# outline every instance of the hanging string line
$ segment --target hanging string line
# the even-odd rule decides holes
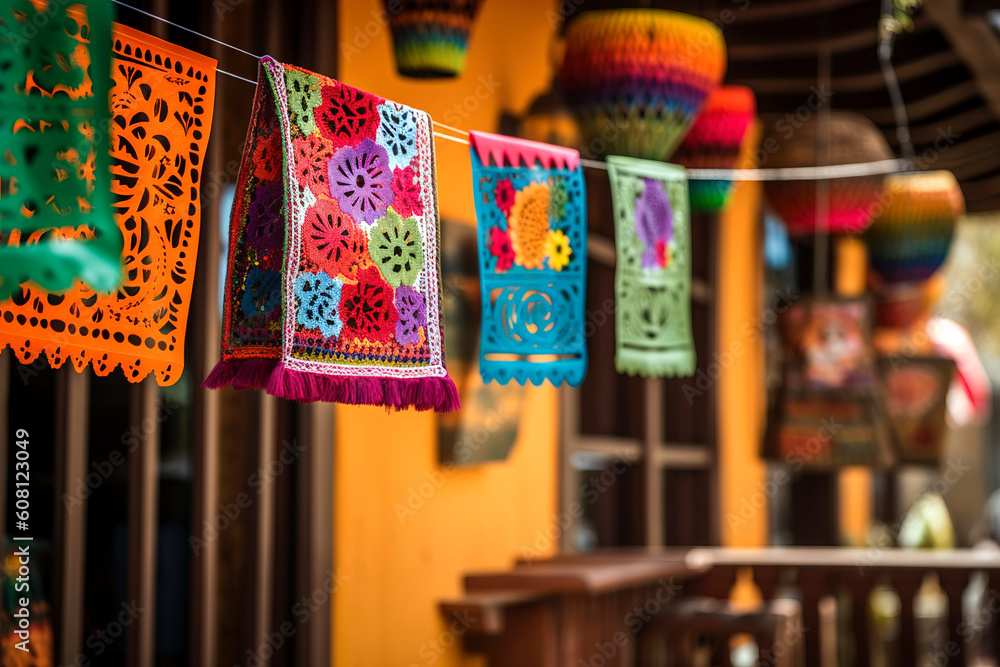
[[[455,137],[435,131],[433,133],[436,137],[447,140],[455,142],[460,144],[469,145],[469,141],[467,140]]]
[[[128,4],[119,0],[112,0],[114,3],[137,12],[151,18],[162,22],[166,24],[185,31],[205,39],[217,44],[234,50],[251,57],[259,61],[261,57],[240,48],[201,33],[180,24],[175,23],[159,16]]]
[[[824,166],[758,169],[686,169],[686,175],[691,180],[770,181],[825,180],[880,175],[912,170],[914,166],[910,160],[903,158],[860,163]],[[116,4],[240,53],[259,61],[261,57],[250,52],[128,4],[120,0],[111,0]],[[433,120],[434,127],[454,132],[458,137],[434,131],[436,137],[469,146],[468,132]],[[591,168],[607,170],[606,163],[596,160],[580,159],[581,165]],[[217,68],[218,73],[255,85],[257,81]]]
[[[226,71],[216,67],[216,71],[219,73],[224,74],[238,80],[246,82],[252,84],[256,86],[257,82],[251,79],[246,78]]]
[[[896,173],[912,169],[912,164],[907,159],[890,159],[870,162],[823,166],[758,169],[689,169],[685,171],[690,180],[772,181],[826,180]],[[595,160],[581,159],[580,163],[585,167],[607,170],[606,163]]]

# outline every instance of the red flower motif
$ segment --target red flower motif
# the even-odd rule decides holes
[[[358,265],[367,254],[367,237],[348,216],[344,215],[335,201],[326,201],[310,210],[303,228],[303,241],[306,257],[329,275],[335,278],[339,275],[349,276],[358,269]]]
[[[394,196],[393,208],[404,218],[423,215],[422,193],[419,183],[414,183],[415,171],[409,166],[403,169],[397,168],[393,171],[391,186]]]
[[[655,247],[655,255],[660,268],[668,268],[670,261],[670,255],[669,248],[666,242],[661,240],[656,242]]]
[[[365,138],[375,139],[379,121],[379,116],[373,97],[343,84],[337,84],[322,87],[322,104],[314,110],[315,120],[323,137],[331,141],[334,147],[353,146]]]
[[[326,193],[330,191],[327,185],[328,166],[330,159],[333,155],[333,147],[327,140],[314,134],[304,138],[297,138],[293,140],[293,147],[296,160],[296,168],[301,184],[311,184],[314,192]]]
[[[358,272],[358,282],[353,284],[345,284],[342,289],[340,313],[345,328],[341,335],[347,339],[356,338],[364,341],[390,344],[398,319],[398,314],[394,305],[394,292],[383,278],[379,269],[373,265]]]
[[[271,137],[259,141],[254,147],[252,161],[254,175],[262,182],[274,180],[278,175],[282,160],[281,144],[276,134],[273,141],[267,140]]]
[[[499,272],[505,272],[513,266],[515,258],[515,254],[512,248],[509,232],[498,227],[493,227],[490,231],[490,252],[497,258],[496,263],[496,270]]]
[[[500,179],[497,184],[494,194],[496,203],[505,216],[508,216],[515,202],[515,197],[516,193],[514,188],[510,179]]]

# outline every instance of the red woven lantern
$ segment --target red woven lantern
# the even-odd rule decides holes
[[[867,118],[855,113],[835,111],[830,113],[827,160],[820,160],[818,146],[820,127],[815,113],[801,123],[793,113],[766,123],[771,131],[762,144],[760,167],[775,168],[822,166],[869,162],[892,159],[894,155],[880,130]],[[869,225],[883,193],[882,175],[832,179],[826,182],[828,189],[825,229],[831,233],[860,233]],[[817,193],[821,182],[813,180],[805,181],[769,181],[765,183],[765,192],[772,207],[785,222],[793,235],[807,235],[815,233],[817,226]]]
[[[672,161],[691,169],[730,169],[737,167],[742,142],[756,114],[756,100],[752,90],[742,86],[722,86],[710,94],[681,145],[673,156]],[[732,182],[728,180],[707,180],[691,179],[688,184],[692,212],[711,212],[724,208],[728,200]]]

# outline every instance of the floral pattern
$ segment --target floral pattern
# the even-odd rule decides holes
[[[367,257],[368,239],[364,232],[360,229],[333,204],[327,211],[312,210],[307,216],[307,223],[303,230],[303,242],[307,258],[333,277],[340,275],[350,276]]]
[[[408,286],[401,286],[396,290],[394,303],[399,317],[395,330],[395,339],[402,344],[415,344],[420,342],[420,329],[426,326],[426,305],[422,294]]]
[[[423,215],[423,207],[421,187],[415,178],[415,173],[412,167],[408,166],[402,169],[396,168],[393,172],[391,187],[394,195],[393,207],[402,217],[419,216]]]
[[[272,181],[259,186],[255,192],[248,211],[246,233],[247,243],[258,253],[259,257],[282,245],[284,233],[283,204],[282,198],[283,194],[280,181]]]
[[[361,139],[374,139],[378,130],[379,116],[371,96],[348,86],[325,86],[322,91],[322,105],[315,110],[315,119],[323,137],[331,141],[335,147],[354,145]]]
[[[371,224],[384,215],[387,208],[393,201],[391,186],[392,173],[388,167],[388,157],[385,149],[370,139],[363,139],[356,147],[341,147],[330,161],[328,169],[330,193],[338,202],[342,210],[357,221]]]
[[[247,273],[246,285],[241,302],[241,310],[248,319],[260,316],[268,316],[281,304],[281,288],[280,275],[279,271],[257,268],[253,268]]]
[[[642,269],[663,269],[668,265],[667,250],[672,234],[672,208],[662,183],[657,180],[645,178],[643,190],[635,202],[635,224],[637,236],[644,246],[641,262]]]
[[[494,193],[495,200],[498,207],[505,216],[509,216],[515,202],[515,190],[511,181],[508,177],[498,180]]]
[[[380,121],[377,133],[377,139],[379,144],[385,147],[392,167],[406,167],[416,154],[417,127],[413,112],[407,108],[391,102],[386,102],[378,106]]]
[[[338,311],[344,281],[338,278],[332,278],[324,272],[319,273],[301,273],[296,278],[294,292],[299,301],[297,311],[297,322],[308,329],[318,329],[325,338],[335,338],[340,335],[344,325]]]
[[[552,230],[547,236],[545,246],[549,267],[557,271],[560,271],[569,264],[572,251],[569,239],[563,231],[559,230]]]
[[[308,136],[316,130],[314,110],[321,105],[323,100],[319,78],[300,70],[288,69],[285,74],[289,109],[293,116],[295,124],[304,136]]]
[[[528,269],[540,269],[545,259],[545,242],[550,228],[549,213],[550,189],[545,183],[533,182],[515,194],[515,204],[511,209],[508,222],[511,242],[517,264]]]
[[[252,163],[253,175],[261,182],[268,182],[277,178],[282,159],[280,139],[274,135],[274,141],[259,140],[254,149]]]
[[[329,141],[315,133],[303,139],[297,139],[293,141],[298,175],[306,182],[319,189],[328,189],[326,185],[328,177],[328,166],[333,154],[333,148]]]
[[[372,233],[369,247],[371,258],[380,269],[385,280],[394,287],[413,284],[424,263],[424,257],[417,220],[413,217],[403,218],[390,207],[385,217],[379,220]]]
[[[393,300],[394,292],[385,281],[377,267],[370,266],[358,273],[358,283],[345,285],[341,292],[340,306],[344,316],[345,334],[349,337],[387,344],[395,333],[398,316]]]
[[[490,252],[496,259],[496,270],[499,272],[504,272],[509,270],[513,267],[515,259],[515,254],[511,246],[510,237],[508,232],[497,227],[493,227],[490,231]]]

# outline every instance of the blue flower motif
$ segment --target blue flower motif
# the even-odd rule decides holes
[[[301,273],[296,277],[294,293],[299,300],[299,306],[297,312],[297,322],[308,329],[318,329],[325,338],[336,338],[344,327],[338,311],[343,281],[339,278],[333,279],[325,272],[318,273]]]
[[[278,271],[263,269],[254,267],[247,272],[245,288],[241,302],[241,310],[248,319],[261,315],[266,316],[281,303],[281,288],[280,275]]]
[[[376,138],[379,145],[384,147],[387,151],[391,167],[405,168],[416,154],[417,150],[417,124],[412,109],[390,102],[386,102],[378,106],[381,121],[379,125]]]

